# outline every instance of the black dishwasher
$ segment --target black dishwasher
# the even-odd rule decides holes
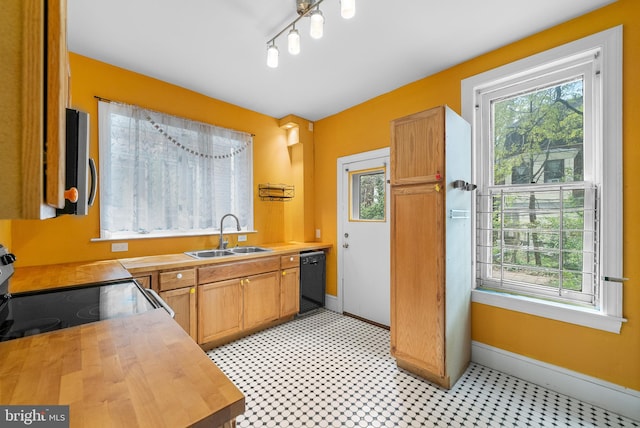
[[[313,252],[304,252],[300,254],[300,308],[299,313],[305,313],[323,307],[325,303],[325,255],[324,251],[317,251]]]

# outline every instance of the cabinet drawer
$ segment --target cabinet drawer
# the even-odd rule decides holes
[[[240,261],[228,263],[223,263],[205,267],[198,269],[199,284],[204,284],[224,280],[243,277],[268,272],[280,270],[280,259],[276,256],[244,261]]]
[[[192,286],[196,284],[195,277],[195,269],[187,269],[185,270],[180,270],[165,272],[161,272],[159,276],[159,287],[160,291],[163,291],[175,289]]]
[[[295,253],[297,254],[293,254],[285,255],[281,256],[281,269],[285,269],[290,268],[299,267],[300,262],[300,258],[299,254]]]

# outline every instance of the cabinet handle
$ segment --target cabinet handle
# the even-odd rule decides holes
[[[190,290],[190,294],[195,294],[196,290],[195,291],[195,287],[192,287]]]
[[[285,276],[286,275],[286,271],[282,271],[282,276]]]
[[[248,284],[250,283],[250,282],[248,278],[246,280],[247,285]]]
[[[182,279],[183,276],[182,273],[179,273],[176,275],[177,279]]]
[[[78,200],[79,195],[78,192],[77,188],[73,187],[69,189],[65,190],[63,194],[65,199],[69,200],[71,202],[76,203]]]
[[[292,257],[294,256],[290,257],[290,261],[294,261],[294,257]]]

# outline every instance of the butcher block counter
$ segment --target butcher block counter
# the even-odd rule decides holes
[[[107,320],[21,338],[0,343],[0,405],[69,405],[70,427],[103,426],[176,427],[190,426],[227,427],[245,408],[244,396],[172,318],[162,309],[156,309],[141,314]],[[9,292],[14,293],[90,284],[131,278],[131,274],[117,261],[97,261],[17,268],[10,281]]]
[[[145,313],[124,318],[112,319],[0,343],[0,403],[14,405],[69,405],[70,427],[126,426],[147,427],[222,426],[244,412],[244,396],[163,309],[157,309]]]

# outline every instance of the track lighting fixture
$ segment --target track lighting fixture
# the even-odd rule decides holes
[[[297,29],[296,30],[294,25],[293,28],[289,31],[287,39],[288,39],[288,52],[293,55],[296,55],[300,53],[300,36]]]
[[[317,8],[309,14],[310,20],[310,36],[315,39],[320,39],[323,35],[324,17],[321,11]]]
[[[267,42],[267,65],[272,68],[278,67],[278,56],[279,52],[275,43],[276,39],[288,29],[290,29],[287,36],[288,52],[293,55],[299,54],[301,45],[299,33],[295,26],[304,17],[310,17],[310,36],[315,39],[322,38],[323,34],[324,21],[324,17],[319,7],[324,0],[295,0],[296,4],[296,10],[299,16]],[[355,14],[355,0],[339,0],[341,8],[341,16],[346,19],[352,18]]]
[[[341,6],[341,17],[345,19],[349,19],[353,17],[355,14],[355,0],[340,0]]]
[[[268,46],[267,51],[267,66],[271,68],[277,68],[278,66],[278,60],[279,52],[277,47],[272,41],[271,45]]]

